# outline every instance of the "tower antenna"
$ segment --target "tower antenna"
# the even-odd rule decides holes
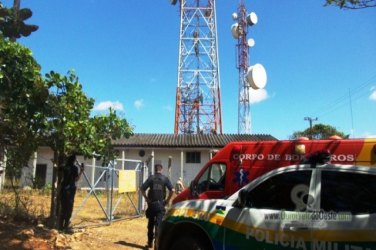
[[[175,5],[179,2],[180,12],[179,55],[178,64],[178,74],[176,94],[175,121],[174,134],[192,134],[205,133],[222,134],[221,100],[220,99],[220,82],[216,20],[215,0],[171,0],[171,4]]]
[[[234,39],[237,39],[236,50],[236,56],[237,58],[236,67],[239,73],[238,78],[238,86],[239,90],[238,95],[238,134],[251,134],[251,119],[250,104],[251,102],[250,97],[251,87],[255,91],[265,87],[267,79],[265,68],[260,64],[256,64],[252,66],[249,66],[249,49],[255,45],[255,41],[251,38],[247,40],[248,28],[254,26],[259,21],[257,16],[253,11],[248,15],[245,6],[242,0],[240,0],[237,12],[233,13],[232,17],[235,22],[231,27],[231,32]]]

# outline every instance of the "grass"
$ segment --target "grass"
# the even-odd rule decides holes
[[[51,194],[50,190],[44,189],[37,190],[34,189],[30,190],[19,190],[20,200],[20,204],[17,209],[15,209],[16,205],[15,196],[12,190],[2,190],[0,193],[0,217],[4,219],[8,219],[16,221],[21,221],[35,223],[45,223],[49,217],[51,202]],[[97,198],[92,194],[88,197],[88,191],[84,191],[78,190],[75,199],[72,221],[72,226],[81,226],[88,224],[108,222],[105,212],[108,213],[107,205],[109,205],[106,192],[98,192]],[[112,207],[116,208],[113,213],[113,219],[119,219],[132,217],[138,215],[137,210],[132,206],[131,199],[137,208],[138,200],[138,194],[134,193],[130,193],[129,196],[117,193],[114,190],[113,195]],[[98,204],[100,203],[103,208]]]

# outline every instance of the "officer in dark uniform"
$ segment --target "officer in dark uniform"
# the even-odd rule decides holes
[[[140,188],[140,190],[148,205],[148,207],[145,213],[148,220],[148,235],[147,233],[148,239],[147,247],[152,248],[153,246],[153,239],[155,234],[155,238],[158,237],[158,227],[166,211],[165,209],[165,205],[169,204],[174,191],[173,187],[168,177],[167,177],[162,174],[163,166],[160,164],[155,164],[155,174],[150,176],[142,185]],[[166,189],[170,190],[168,196],[166,199]],[[146,195],[146,190],[149,192]],[[155,227],[155,233],[153,232]]]
[[[67,162],[63,169],[63,178],[61,184],[60,200],[61,204],[61,209],[59,225],[60,229],[67,231],[69,230],[69,226],[70,220],[72,214],[76,189],[76,183],[80,178],[84,170],[83,162],[80,167],[76,165],[76,156],[77,155],[73,154],[68,157]]]

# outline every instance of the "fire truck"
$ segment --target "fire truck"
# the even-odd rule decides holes
[[[198,249],[213,250],[221,249],[292,250],[376,250],[376,139],[346,139],[314,140],[299,139],[295,141],[235,142],[227,145],[206,164],[188,188],[175,199],[173,204],[167,212],[160,226],[159,236],[157,240],[157,249],[186,250]]]
[[[266,141],[248,142],[233,142],[228,144],[214,155],[215,156],[208,162],[204,166],[186,189],[173,200],[173,204],[184,200],[199,199],[220,199],[228,197],[247,184],[251,181],[275,169],[302,163],[309,155],[319,152],[326,152],[330,154],[330,163],[334,164],[349,165],[365,165],[367,166],[376,164],[376,139],[344,139],[334,136],[327,140],[310,140],[305,137],[294,140]]]

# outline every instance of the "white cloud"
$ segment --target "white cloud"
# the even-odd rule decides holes
[[[139,99],[135,101],[134,102],[134,107],[137,109],[141,109],[144,105],[144,100],[143,99]]]
[[[110,101],[103,101],[105,102],[101,102],[97,105],[94,108],[95,111],[104,111],[109,109],[110,108],[115,109],[113,110],[123,111],[124,109],[123,104],[118,101],[114,102]]]
[[[369,97],[370,100],[376,101],[376,87],[372,87],[371,90],[372,92],[370,96]]]
[[[260,89],[256,90],[250,89],[249,95],[250,99],[250,103],[253,104],[261,102],[269,98],[267,91],[264,89]]]

